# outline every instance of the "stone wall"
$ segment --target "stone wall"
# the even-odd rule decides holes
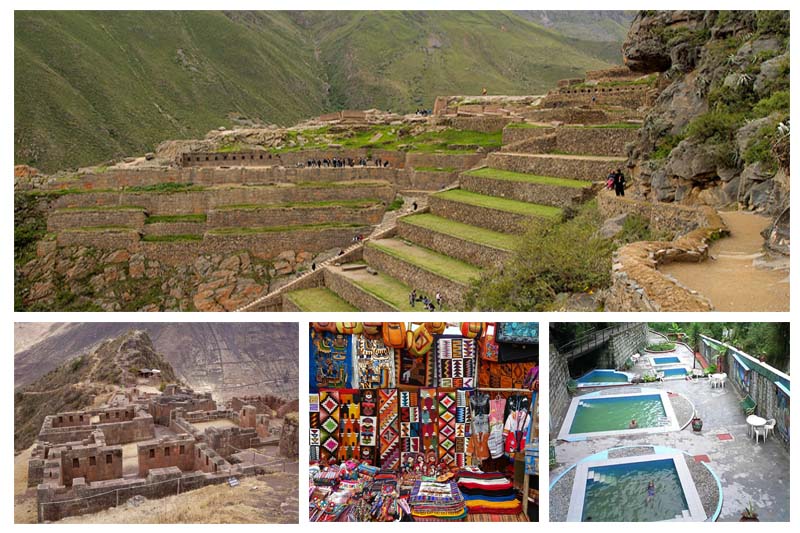
[[[194,471],[196,455],[195,450],[195,439],[189,435],[179,435],[175,437],[165,437],[140,443],[137,445],[138,463],[138,473],[139,477],[145,478],[151,470],[169,467],[176,467],[185,472]]]
[[[512,252],[488,246],[475,242],[462,240],[405,222],[401,217],[397,226],[400,237],[425,247],[439,252],[451,257],[459,259],[465,262],[485,268],[502,265],[510,260]]]
[[[634,79],[642,75],[632,71],[626,66],[619,66],[606,69],[587,71],[586,74],[586,79],[594,80],[627,79]]]
[[[316,207],[270,207],[212,210],[208,212],[207,223],[207,228],[234,227],[262,227],[313,224],[332,223],[356,223],[366,225],[375,225],[381,222],[385,208],[382,204],[378,204],[369,207],[361,208],[354,208],[338,206]]]
[[[651,202],[625,197],[617,197],[610,191],[604,191],[597,196],[598,202],[598,209],[605,218],[611,218],[626,214],[632,214],[643,218],[648,221],[650,228],[658,232],[669,232],[682,235],[705,226],[718,223],[717,217],[710,218],[711,213],[708,209],[673,203]]]
[[[155,431],[152,416],[143,412],[137,414],[136,418],[122,422],[99,423],[95,427],[103,432],[107,445],[124,444],[153,438]]]
[[[121,478],[123,471],[123,455],[121,446],[105,446],[90,445],[84,446],[69,447],[60,451],[61,473],[61,483],[67,487],[71,487],[75,478],[83,478],[88,482],[93,482]]]
[[[647,345],[648,333],[647,323],[635,323],[626,329],[612,336],[609,341],[607,353],[610,358],[611,368],[618,369],[622,367],[631,356],[637,353],[641,354]]]
[[[531,218],[518,214],[494,209],[475,206],[449,200],[434,195],[429,197],[429,207],[432,214],[467,224],[475,225],[500,232],[523,234]]]
[[[289,413],[285,416],[281,431],[279,446],[279,454],[284,457],[295,458],[299,458],[299,419],[297,413]]]
[[[190,235],[195,235],[202,236],[208,227],[205,222],[157,222],[145,224],[142,229],[145,236]]]
[[[58,247],[77,246],[88,246],[106,250],[126,249],[132,251],[137,249],[140,239],[140,235],[138,231],[134,230],[115,230],[65,230],[58,233],[56,239]]]
[[[605,303],[606,311],[710,311],[714,308],[705,297],[681,285],[657,270],[658,265],[671,261],[687,261],[698,262],[707,258],[709,241],[727,233],[724,223],[713,208],[705,206],[694,208],[669,204],[660,204],[653,211],[647,202],[626,199],[610,209],[607,205],[615,201],[609,194],[607,199],[600,194],[603,213],[615,213],[630,206],[632,212],[652,214],[653,228],[662,225],[691,227],[694,223],[691,218],[701,221],[699,227],[672,241],[664,242],[643,241],[626,245],[614,252],[612,268],[612,285]],[[687,215],[686,208],[695,210],[687,223],[678,221]],[[673,221],[666,214],[671,210]]]
[[[524,112],[523,116],[527,119],[534,122],[558,122],[568,124],[604,124],[612,121],[612,117],[607,113],[600,109],[596,109],[564,107],[565,108],[534,109]]]
[[[504,145],[514,144],[514,148],[504,146],[504,151],[539,153],[556,152],[613,156],[624,157],[626,144],[636,141],[638,133],[638,129],[628,128],[587,128],[562,126],[557,128],[506,128],[503,133],[503,141]],[[547,133],[555,135],[550,137]]]
[[[512,199],[544,205],[553,206],[562,208],[575,206],[589,199],[594,193],[594,187],[575,188],[544,184],[520,182],[479,177],[466,174],[462,174],[459,181],[462,189],[482,194]]]
[[[334,149],[322,149],[302,150],[291,152],[274,153],[262,152],[198,153],[183,154],[181,162],[183,167],[216,167],[229,165],[233,167],[254,166],[273,166],[296,167],[301,164],[304,168],[308,160],[341,159],[352,159],[356,161],[364,157],[374,166],[374,161],[378,159],[389,162],[390,167],[397,168],[403,168],[405,163],[405,153],[400,151],[373,149]]]
[[[645,85],[609,87],[605,86],[585,87],[578,88],[569,87],[560,88],[556,91],[550,93],[542,100],[542,107],[546,108],[563,107],[576,107],[590,105],[608,105],[629,107],[635,109],[645,106],[652,105],[654,98],[649,86]],[[594,96],[595,102],[591,101]]]
[[[425,171],[411,170],[410,173],[411,182],[410,187],[415,190],[432,191],[437,191],[448,187],[458,181],[459,175],[459,171]]]
[[[489,154],[487,165],[494,168],[516,172],[528,173],[543,176],[548,176],[590,181],[604,181],[609,174],[615,170],[624,166],[624,160],[614,159],[610,160],[574,158],[562,157],[557,155],[536,157],[499,152]]]
[[[133,205],[140,206],[151,215],[202,214],[213,208],[235,205],[265,204],[326,201],[335,200],[357,200],[367,198],[375,198],[388,203],[394,199],[396,193],[394,188],[388,184],[379,182],[356,182],[343,185],[312,185],[299,187],[290,185],[269,186],[236,187],[172,193],[136,192],[92,192],[66,195],[56,200],[53,205],[56,209],[65,208],[86,208],[100,206],[120,206]]]
[[[347,278],[330,269],[326,268],[324,275],[324,286],[331,290],[342,298],[356,307],[363,310],[388,312],[397,311],[391,305],[353,283]]]
[[[467,106],[460,106],[458,110],[458,116],[450,117],[441,117],[436,119],[436,124],[450,127],[458,130],[477,131],[487,133],[499,131],[513,120],[511,117],[503,116],[489,116],[485,115],[479,116],[468,116],[469,111],[463,108]]]
[[[569,371],[567,359],[559,354],[555,346],[551,345],[549,349],[550,356],[549,360],[550,368],[549,380],[550,422],[550,434],[552,439],[557,435],[567,413],[571,399],[567,386],[567,384],[571,379]]]
[[[451,167],[460,170],[472,168],[481,164],[485,158],[487,154],[457,154],[435,153],[423,153],[408,153],[406,157],[406,165],[413,168],[422,167],[444,168]]]
[[[141,229],[144,225],[146,215],[143,209],[125,209],[100,210],[94,211],[81,209],[76,211],[64,210],[56,210],[47,217],[47,231],[52,232],[68,229],[101,226],[125,226],[135,229]]]
[[[445,301],[453,308],[460,308],[463,304],[464,297],[468,289],[466,285],[430,272],[415,265],[398,259],[368,244],[364,251],[364,257],[367,263],[380,272],[401,280],[413,287],[424,288],[431,293],[441,292]]]

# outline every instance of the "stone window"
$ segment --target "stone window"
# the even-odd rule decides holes
[[[89,466],[96,466],[96,457],[94,456],[90,456],[89,461]]]
[[[213,471],[216,472],[217,472],[217,466],[216,462],[213,466]]]
[[[106,464],[112,464],[113,459],[111,454],[107,454],[106,457]]]
[[[115,413],[115,417],[118,418],[119,418],[120,415],[118,411],[116,412]]]
[[[262,159],[263,161],[263,154],[261,155],[259,155],[259,159]]]
[[[79,419],[82,423],[83,419],[83,416],[81,415],[80,414]]]
[[[165,447],[164,452],[164,456],[170,456],[171,450],[169,447]]]
[[[150,449],[149,452],[149,458],[155,458],[155,449]]]
[[[207,455],[205,458],[205,463],[207,467],[209,463],[209,459]]]
[[[58,419],[59,423],[63,423],[64,419],[63,420],[63,416],[59,416]]]
[[[73,422],[73,417],[71,414],[69,417],[69,421],[72,422]]]
[[[179,449],[179,453],[180,455],[184,455],[185,453],[185,445],[180,445]]]
[[[73,464],[73,468],[79,468],[80,466],[79,458],[73,458],[72,462]]]

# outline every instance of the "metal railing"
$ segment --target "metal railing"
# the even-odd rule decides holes
[[[556,348],[559,354],[568,359],[573,359],[605,344],[614,336],[641,325],[640,323],[621,323],[599,330],[595,330],[585,333],[578,337]]]

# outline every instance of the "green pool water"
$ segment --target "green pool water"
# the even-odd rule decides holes
[[[626,383],[630,380],[626,374],[610,370],[595,370],[577,380],[579,384],[594,383]]]
[[[669,426],[671,422],[668,418],[660,395],[642,395],[636,396],[601,398],[594,398],[581,400],[570,427],[570,434],[576,434],[609,431],[628,430],[632,419],[636,420],[638,428],[649,428]]]
[[[582,520],[600,522],[636,522],[670,520],[689,508],[673,459],[660,459],[646,462],[593,467],[589,471],[595,480],[587,479]],[[655,496],[648,501],[647,488],[651,479],[655,484]]]

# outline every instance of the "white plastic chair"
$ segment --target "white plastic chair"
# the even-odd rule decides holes
[[[766,437],[766,426],[754,426],[753,429],[754,433],[754,437],[757,443],[758,443],[759,436],[763,438],[762,439],[765,443]]]
[[[776,424],[776,420],[774,419],[768,419],[766,423],[763,427],[765,431],[765,438],[771,434],[773,435]]]

